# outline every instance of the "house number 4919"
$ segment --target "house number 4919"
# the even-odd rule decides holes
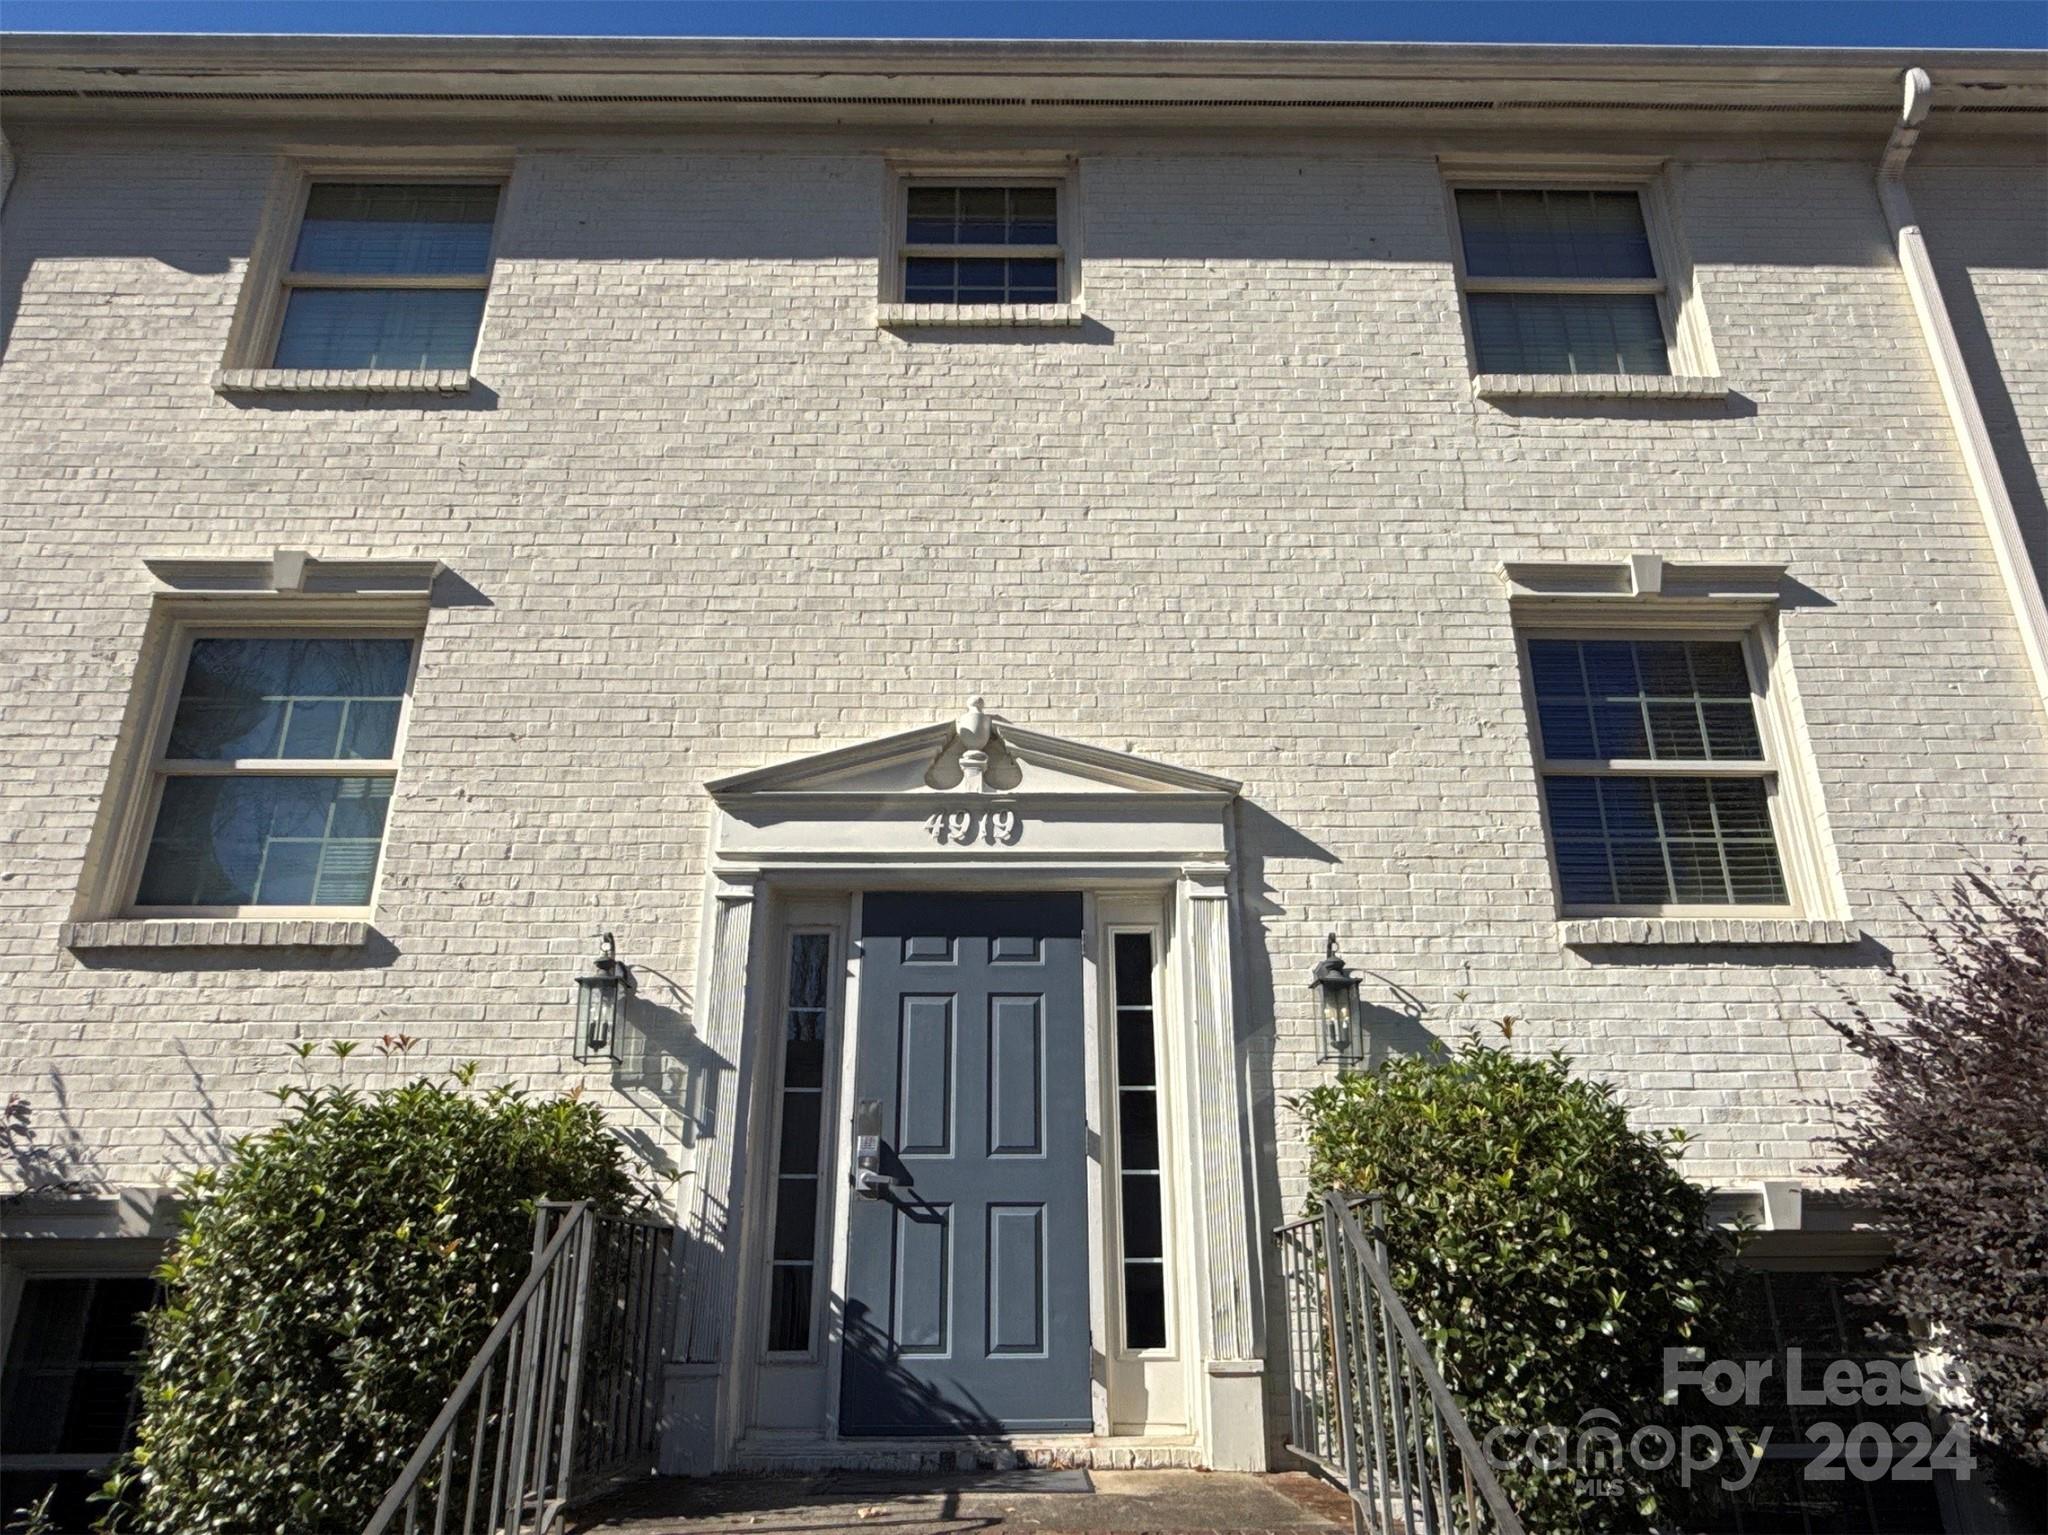
[[[923,828],[941,845],[966,845],[978,842],[993,845],[1011,845],[1019,839],[1022,829],[1021,820],[1015,811],[962,811],[936,813],[924,819]]]

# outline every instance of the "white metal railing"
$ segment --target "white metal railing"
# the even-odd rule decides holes
[[[560,1527],[564,1510],[627,1475],[651,1471],[658,1428],[660,1376],[671,1228],[653,1221],[595,1213],[587,1202],[543,1202],[537,1209],[532,1267],[365,1529],[365,1535],[452,1535],[544,1535]]]
[[[1526,1535],[1391,1281],[1378,1200],[1325,1193],[1319,1214],[1276,1228],[1289,1354],[1290,1449],[1345,1487],[1350,1496],[1357,1535]],[[1360,1224],[1359,1209],[1371,1205],[1371,1226]]]

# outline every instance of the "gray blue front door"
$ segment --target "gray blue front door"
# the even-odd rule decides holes
[[[1082,901],[1080,895],[866,895],[863,908],[854,1099],[879,1105],[881,1174],[894,1181],[876,1196],[852,1199],[839,1429],[850,1436],[1086,1431],[1090,1428],[1085,1086],[1081,956]]]

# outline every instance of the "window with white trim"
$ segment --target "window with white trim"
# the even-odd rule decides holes
[[[1459,186],[1453,187],[1460,279],[1477,372],[1487,374],[1560,375],[1670,375],[1675,340],[1669,274],[1661,270],[1643,194],[1635,187]]]
[[[1065,302],[1073,295],[1067,183],[1057,177],[994,177],[958,175],[910,175],[899,182],[893,278],[884,296],[892,303],[948,306],[1047,305]]]
[[[398,633],[200,633],[191,635],[151,768],[149,829],[136,870],[132,908],[142,916],[273,914],[279,909],[364,910],[371,904],[398,762],[399,744],[418,636]]]
[[[1688,910],[1789,913],[1794,906],[1777,806],[1779,770],[1761,720],[1761,671],[1744,636],[1601,635],[1535,632],[1523,638],[1524,666],[1535,713],[1536,756],[1562,906],[1568,914],[1682,913]]]
[[[282,370],[468,370],[472,361],[485,307],[500,184],[484,180],[313,180],[305,184],[295,232],[278,278],[272,334],[250,363]]]
[[[790,933],[784,1010],[784,1033],[775,1171],[766,1348],[770,1354],[809,1354],[813,1344],[822,1185],[823,1117],[831,984],[831,934],[819,930]]]

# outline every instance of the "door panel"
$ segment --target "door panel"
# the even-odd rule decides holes
[[[951,1155],[954,1099],[954,996],[902,996],[901,1001],[898,1051],[899,1067],[895,1117],[895,1148],[899,1156]]]
[[[951,1246],[951,1209],[945,1205],[928,1205],[912,1208],[898,1207],[895,1211],[895,1270],[892,1284],[891,1333],[901,1353],[946,1355],[949,1341]]]
[[[1043,1205],[991,1204],[988,1210],[988,1349],[991,1354],[1042,1354],[1047,1331],[1044,1307],[1044,1209]]]
[[[1041,998],[1012,996],[991,998],[991,1055],[988,1091],[988,1152],[990,1156],[1040,1155],[1044,1152],[1042,1085],[1043,1032]]]
[[[1064,894],[1020,896],[869,894],[864,903],[855,1099],[880,1103],[882,1172],[896,1182],[879,1198],[855,1197],[849,1219],[840,1426],[847,1436],[1089,1430],[1089,1396],[1088,1251],[1080,896]]]

